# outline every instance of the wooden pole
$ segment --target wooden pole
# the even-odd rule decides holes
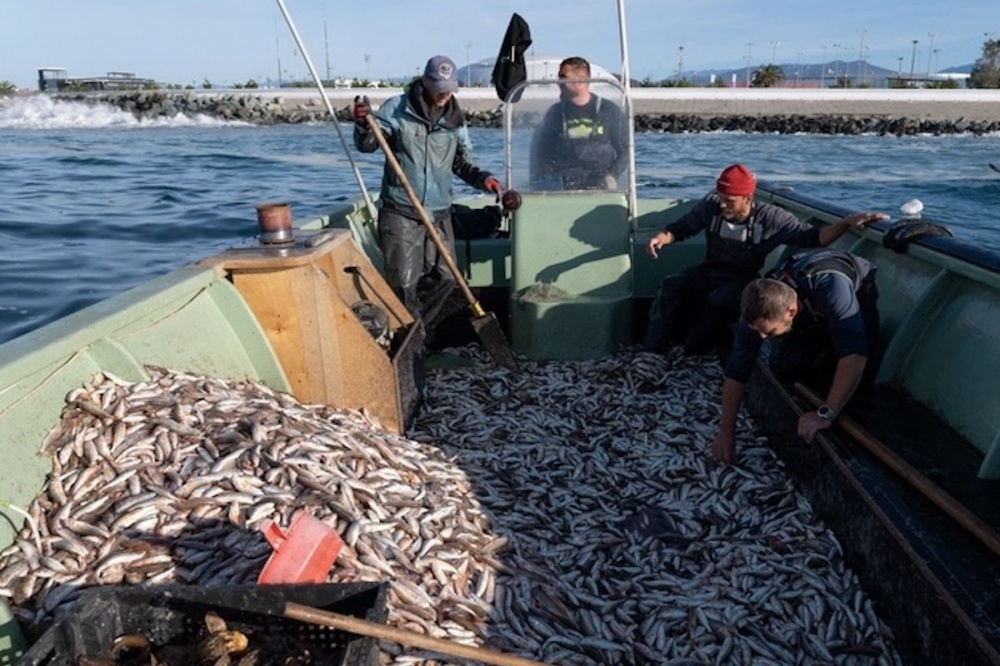
[[[284,607],[283,617],[309,623],[331,627],[354,634],[366,636],[433,651],[442,654],[459,657],[497,666],[546,666],[545,663],[508,655],[483,648],[475,647],[424,635],[376,623],[356,617],[340,614],[287,601]]]
[[[472,325],[484,347],[498,365],[513,370],[517,370],[517,364],[506,338],[493,312],[486,312],[466,282],[453,258],[438,233],[432,220],[418,198],[374,117],[370,113],[365,119],[384,154],[387,162],[393,170],[404,189],[414,209],[418,213],[428,235],[437,249],[439,256],[443,259],[470,306],[473,316]]]
[[[1000,556],[1000,537],[995,530],[959,502],[871,434],[850,417],[845,414],[839,414],[835,423],[856,441],[974,536],[996,554]],[[822,398],[802,383],[795,383],[795,390],[816,408],[822,403]]]
[[[481,316],[485,313],[482,307],[464,279],[458,267],[436,229],[432,220],[417,196],[391,148],[388,144],[375,118],[369,114],[366,119],[369,128],[375,137],[391,168],[396,175],[415,211],[419,214],[421,221],[438,252],[455,278],[458,285],[469,304],[475,316]]]

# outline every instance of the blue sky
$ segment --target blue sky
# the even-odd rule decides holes
[[[856,60],[863,44],[869,63],[908,72],[913,59],[917,72],[973,63],[981,54],[984,40],[1000,38],[1000,4],[995,0],[966,0],[961,6],[934,0],[882,2],[875,0],[625,0],[631,74],[635,79],[672,77],[682,58],[684,70],[740,68],[776,60],[779,64],[812,63],[835,59]],[[128,71],[166,83],[199,84],[206,79],[217,85],[278,77],[279,60],[284,78],[308,79],[308,73],[275,0],[0,0],[0,79],[33,88],[38,67],[67,67],[71,76],[98,76],[110,71]],[[357,0],[284,0],[318,72],[334,76],[399,77],[415,74],[429,56],[444,52],[460,65],[495,56],[511,13],[518,12],[529,22],[537,55],[582,55],[614,72],[621,70],[616,0],[523,1]]]

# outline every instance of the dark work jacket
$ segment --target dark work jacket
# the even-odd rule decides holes
[[[856,354],[870,356],[871,325],[876,320],[866,321],[865,312],[868,307],[874,315],[874,301],[878,291],[867,287],[875,280],[876,266],[863,258],[838,249],[825,248],[794,254],[783,261],[767,276],[786,283],[796,291],[800,307],[793,324],[796,328],[817,324],[825,325],[829,332],[837,359]],[[737,327],[733,348],[725,368],[725,376],[744,383],[749,379],[762,341],[760,335],[741,319]],[[872,299],[870,303],[862,302],[867,298]]]
[[[790,245],[798,247],[817,247],[819,243],[819,228],[803,222],[787,211],[771,204],[754,202],[748,219],[732,224],[722,218],[718,197],[713,193],[702,200],[689,212],[663,229],[673,234],[675,242],[681,242],[704,230],[706,239],[706,254],[704,262],[710,269],[715,277],[750,280],[757,277],[769,254],[781,245]]]
[[[628,162],[626,117],[620,107],[611,101],[592,94],[588,104],[581,106],[561,101],[550,107],[533,137],[531,160],[531,177],[533,185],[544,190],[546,181],[558,181],[557,187],[561,189],[604,189],[606,176],[611,176],[617,180],[625,170]]]

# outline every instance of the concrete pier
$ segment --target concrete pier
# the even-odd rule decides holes
[[[732,116],[780,116],[801,115],[809,117],[833,115],[872,118],[880,117],[938,121],[959,120],[986,122],[1000,121],[1000,90],[959,89],[955,90],[925,89],[861,89],[647,88],[635,87],[631,91],[635,114],[671,114],[707,117]],[[460,88],[457,96],[463,109],[470,112],[483,112],[498,108],[501,104],[492,88]],[[357,94],[367,95],[375,107],[387,98],[401,93],[401,89],[330,89],[327,94],[335,110],[350,105]],[[280,96],[285,107],[322,107],[323,103],[315,89],[285,89],[278,91],[254,91],[262,96]]]
[[[636,132],[683,132],[728,131],[755,133],[796,133],[900,135],[969,133],[977,135],[1000,133],[1000,90],[759,89],[691,88],[636,88],[632,90]],[[314,88],[104,92],[56,96],[65,100],[109,104],[143,117],[204,115],[262,125],[329,121],[329,114],[322,96]],[[502,127],[502,105],[492,88],[461,88],[457,95],[470,127]],[[402,89],[333,89],[324,92],[340,122],[351,122],[354,96],[367,95],[375,109],[390,97],[401,94]]]

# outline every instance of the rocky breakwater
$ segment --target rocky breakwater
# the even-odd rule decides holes
[[[1000,131],[1000,122],[960,119],[954,120],[944,120],[881,116],[820,115],[816,116],[799,114],[785,115],[730,115],[708,116],[672,113],[655,115],[647,114],[635,115],[635,128],[637,132],[691,133],[701,132],[724,131],[751,133],[787,134],[886,135],[902,136],[907,135],[937,135],[969,133],[979,135]]]
[[[59,100],[91,104],[106,104],[130,113],[141,119],[170,118],[180,115],[191,117],[202,115],[229,121],[240,121],[256,125],[290,124],[328,121],[329,114],[324,104],[317,98],[287,98],[280,94],[221,93],[216,95],[188,91],[175,93],[160,91],[130,91],[113,93],[60,95]],[[498,108],[491,111],[466,112],[469,126],[498,128],[502,126],[502,112]],[[352,122],[352,104],[344,105],[341,99],[332,103],[340,122]]]
[[[1000,119],[985,116],[946,118],[921,113],[904,105],[883,109],[879,112],[781,113],[781,102],[771,102],[749,112],[736,112],[717,102],[710,104],[716,108],[687,112],[650,110],[635,113],[635,128],[637,132],[691,133],[696,132],[729,131],[750,133],[872,135],[938,135],[967,133],[977,135],[1000,132]],[[203,91],[130,91],[113,93],[62,95],[59,99],[96,104],[107,104],[131,113],[142,119],[203,115],[224,120],[263,125],[328,121],[329,113],[319,97],[263,92],[255,95],[245,91],[210,94]],[[501,106],[469,99],[465,116],[470,127],[500,128],[504,125]],[[338,95],[331,101],[340,122],[352,122],[350,96]],[[666,106],[678,105],[677,101],[666,101]]]
[[[171,118],[179,115],[193,117],[200,115],[232,121],[241,121],[253,124],[269,124],[299,122],[316,119],[310,114],[300,114],[286,108],[279,96],[235,94],[205,95],[191,91],[174,93],[159,91],[129,91],[103,94],[84,93],[58,96],[59,100],[90,104],[106,104],[130,113],[141,119]]]

